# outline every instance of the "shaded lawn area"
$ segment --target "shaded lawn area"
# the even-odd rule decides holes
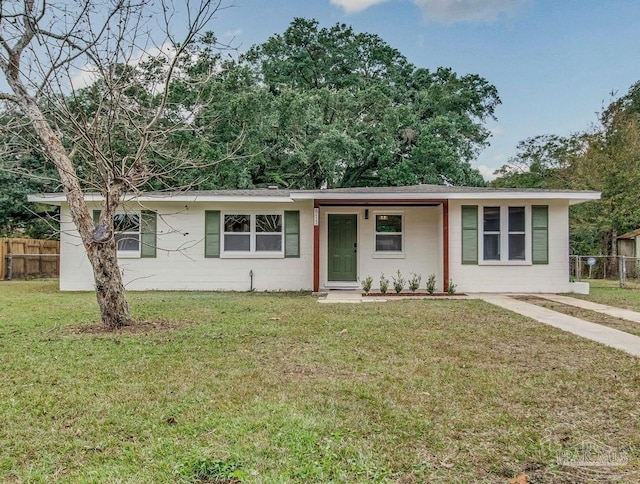
[[[55,282],[1,282],[0,288],[0,480],[4,482],[407,482],[505,482],[524,471],[532,482],[630,482],[640,478],[640,440],[639,431],[640,367],[636,358],[515,315],[479,301],[408,300],[384,304],[320,305],[314,297],[293,294],[129,293],[134,315],[147,323],[115,334],[96,330],[98,315],[93,294],[57,293]],[[561,465],[580,458],[587,451],[616,458],[611,467],[576,467]]]

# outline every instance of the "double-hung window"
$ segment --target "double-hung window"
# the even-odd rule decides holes
[[[483,217],[482,223],[483,231],[483,261],[526,261],[526,214],[524,206],[511,206],[507,207],[493,206],[485,206],[482,211]]]
[[[223,220],[223,252],[230,253],[266,253],[281,254],[283,250],[283,214],[235,214],[226,213]]]
[[[116,242],[118,254],[126,256],[137,256],[140,254],[141,224],[139,213],[116,213],[114,216],[114,237]]]
[[[545,205],[507,206],[492,206],[462,205],[461,210],[461,233],[462,243],[461,260],[462,264],[494,263],[533,264],[548,264],[549,258],[549,207]]]
[[[118,256],[128,258],[142,257],[143,258],[156,258],[157,220],[157,212],[150,210],[142,210],[140,211],[128,211],[124,212],[118,211],[113,217],[113,233],[116,244]],[[94,224],[98,225],[100,218],[100,210],[93,210],[93,216]]]
[[[501,229],[500,206],[483,207],[483,259],[486,261],[500,260],[501,256],[501,252],[500,248],[501,244]]]
[[[525,207],[508,207],[508,233],[509,255],[508,257],[510,261],[524,261],[526,256],[525,247],[525,240],[526,236],[525,229],[526,224],[525,219]]]
[[[380,253],[401,253],[403,250],[403,218],[401,214],[375,214],[375,252]]]

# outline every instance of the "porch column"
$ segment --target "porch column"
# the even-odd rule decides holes
[[[319,292],[319,283],[320,275],[319,277],[320,263],[320,243],[319,224],[320,218],[319,213],[320,209],[320,205],[318,201],[314,199],[313,224],[314,224],[313,229],[313,288],[314,292]]]
[[[443,288],[444,292],[448,292],[449,280],[449,227],[448,200],[443,200],[442,205],[443,234]]]

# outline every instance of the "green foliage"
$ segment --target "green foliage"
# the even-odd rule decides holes
[[[47,206],[33,204],[27,201],[27,195],[32,193],[53,192],[58,190],[59,185],[57,172],[33,146],[35,145],[30,134],[23,126],[21,133],[13,133],[6,130],[8,123],[8,117],[14,118],[19,117],[18,113],[12,112],[0,117],[0,143],[6,147],[11,147],[6,151],[0,151],[0,236],[26,236],[36,238],[58,238],[59,223],[57,217],[57,209]]]
[[[495,108],[500,102],[495,88],[477,75],[459,76],[450,69],[440,68],[434,72],[413,66],[402,54],[373,34],[355,32],[343,23],[329,28],[319,28],[318,21],[296,18],[284,33],[272,36],[264,43],[253,47],[237,61],[218,62],[219,70],[212,78],[209,71],[195,67],[200,63],[215,64],[203,50],[198,57],[186,59],[187,72],[194,72],[193,86],[201,72],[209,73],[203,81],[211,92],[211,100],[193,121],[200,134],[195,140],[183,140],[196,156],[205,156],[212,161],[224,159],[231,151],[235,158],[214,165],[199,174],[208,178],[197,185],[202,188],[241,188],[274,184],[294,188],[402,185],[422,183],[468,185],[484,185],[482,177],[469,163],[487,142],[490,133],[482,123],[494,115]],[[189,83],[183,82],[175,96],[184,96],[186,112],[198,111],[187,102],[191,97]]]
[[[427,280],[426,286],[427,292],[431,295],[435,294],[436,286],[436,277],[434,273],[430,274]]]
[[[380,292],[383,294],[386,294],[388,290],[390,281],[386,278],[384,274],[381,274],[379,285]]]
[[[366,278],[361,281],[361,286],[365,293],[369,293],[371,289],[373,281],[373,279],[369,274]]]
[[[250,476],[242,468],[241,464],[234,459],[220,460],[205,458],[199,458],[184,463],[178,467],[177,474],[183,479],[188,482],[197,483],[221,482],[228,483],[240,482]]]
[[[415,293],[419,288],[421,283],[421,275],[413,273],[411,277],[408,282],[408,286],[411,291],[411,292]]]
[[[399,294],[404,289],[406,282],[401,273],[399,269],[394,277],[393,275],[392,277],[393,281],[393,286],[396,293]]]
[[[454,280],[450,279],[448,285],[447,292],[449,295],[453,295],[456,293],[457,285],[453,283],[453,281]]]
[[[602,193],[602,199],[570,207],[571,253],[584,255],[617,254],[616,237],[624,233],[640,227],[640,206],[637,195],[640,184],[640,82],[632,86],[627,94],[612,102],[601,114],[599,126],[593,132],[581,133],[569,137],[539,136],[522,142],[519,146],[520,153],[498,171],[501,176],[491,184],[498,187],[547,188],[577,190],[594,190]]]

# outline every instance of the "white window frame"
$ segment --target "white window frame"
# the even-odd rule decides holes
[[[121,250],[117,249],[117,258],[141,258],[141,242],[142,234],[141,230],[142,222],[142,215],[140,211],[117,211],[114,215],[114,220],[117,215],[136,216],[138,217],[138,228],[137,232],[131,231],[120,232],[115,230],[115,219],[114,222],[114,238],[116,234],[137,234],[138,238],[138,246],[136,250]],[[117,240],[116,242],[116,248],[117,246]]]
[[[531,203],[514,203],[508,204],[488,203],[484,205],[478,205],[478,239],[478,265],[532,265],[531,256]],[[499,233],[500,255],[500,259],[488,260],[484,259],[484,207],[499,207],[500,211],[500,229]],[[525,217],[525,259],[509,260],[509,234],[524,233],[522,232],[509,232],[509,207],[524,207]],[[498,233],[496,232],[487,232],[490,233]]]
[[[377,211],[372,213],[373,217],[373,258],[405,258],[406,234],[406,216],[404,212],[400,211]],[[401,216],[401,232],[377,232],[377,220],[378,216]],[[378,235],[401,235],[401,250],[397,251],[387,250],[378,250],[377,245],[377,241]]]
[[[527,260],[527,207],[523,205],[510,205],[506,207],[507,231],[507,246],[506,244],[507,252],[506,257],[509,262],[522,262]],[[524,211],[524,231],[512,231],[509,225],[509,208],[522,208]],[[511,235],[524,235],[524,259],[511,259],[510,256],[511,251],[510,238]]]
[[[238,210],[234,211],[227,211],[221,212],[220,223],[221,224],[220,231],[220,258],[284,258],[284,240],[285,228],[284,211],[259,211]],[[234,234],[245,234],[249,235],[250,243],[250,250],[246,251],[241,251],[227,250],[225,246],[226,241],[225,236],[235,232],[225,232],[225,220],[227,216],[232,216],[235,215],[247,215],[250,219],[250,232],[237,232]],[[281,228],[280,232],[256,232],[256,217],[261,215],[272,216],[279,216],[281,221]],[[265,234],[280,235],[281,242],[279,251],[260,251],[256,250],[256,237],[261,234]]]

